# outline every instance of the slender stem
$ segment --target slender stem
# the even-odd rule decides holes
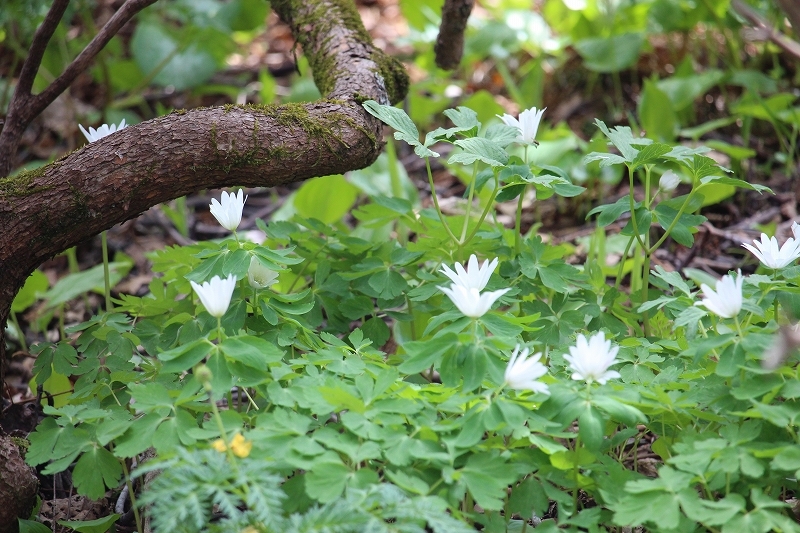
[[[642,239],[638,227],[638,223],[636,219],[634,191],[634,172],[633,168],[629,166],[628,168],[629,172],[629,195],[630,205],[631,221],[635,237],[644,250],[646,250],[645,244]]]
[[[627,245],[622,255],[616,277],[615,288],[619,289],[620,288],[623,275],[624,265],[629,253],[631,247],[635,241],[635,237],[630,237]]]
[[[128,468],[125,459],[118,459],[121,465],[126,479],[126,483],[128,490],[137,530],[138,533],[143,533],[144,531],[142,522],[136,502],[135,490],[132,484]]]
[[[460,244],[462,248],[470,241],[474,238],[493,205],[496,196],[499,188],[499,178],[496,172],[494,176],[495,180],[495,186],[484,210],[480,217],[478,222],[473,230],[464,242]]]
[[[217,324],[218,342],[222,342],[223,338],[223,330],[221,326],[221,317],[217,317]]]
[[[113,309],[110,292],[111,289],[110,284],[110,276],[107,237],[107,231],[103,231],[101,234],[101,241],[103,265],[104,279],[105,305],[106,311],[109,312]]]
[[[461,245],[460,241],[451,230],[443,214],[438,201],[438,197],[436,192],[431,170],[429,158],[425,158],[427,172],[433,203],[442,224],[444,228],[454,243]]]
[[[690,201],[695,193],[696,189],[697,188],[693,188],[687,196],[684,202],[679,209],[679,210],[675,217],[659,240],[649,249],[651,253],[658,249],[662,243],[666,240],[688,206]]]
[[[214,418],[221,436],[225,444],[225,450],[232,467],[238,474],[238,464],[231,448],[231,441],[228,437],[218,408],[210,390],[209,393],[209,403],[212,409],[213,418]]]
[[[644,252],[645,255],[641,273],[642,277],[641,293],[640,300],[642,304],[646,303],[649,298],[649,274],[652,250],[649,249],[650,239],[649,227],[644,236],[645,243]],[[645,175],[645,194],[644,205],[650,205],[650,190],[651,170],[651,166],[646,166]],[[649,317],[649,311],[643,312],[643,332],[645,338],[649,337],[650,330]]]
[[[519,197],[518,202],[516,213],[515,228],[515,244],[514,255],[515,257],[521,253],[522,244],[521,225],[522,212],[523,208],[523,203],[525,195],[527,189],[527,185],[524,185]]]
[[[460,241],[463,242],[467,233],[468,229],[475,189],[477,170],[477,163],[473,163],[473,170],[469,185],[468,201],[467,203],[464,223],[463,223]]]
[[[736,327],[737,332],[740,338],[741,339],[745,338],[744,337],[740,321],[738,315],[734,317],[734,320]]]

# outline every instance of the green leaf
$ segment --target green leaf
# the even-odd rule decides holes
[[[675,137],[675,131],[678,125],[678,121],[672,103],[666,94],[658,88],[657,84],[646,78],[638,106],[640,124],[650,137],[666,142],[671,142]]]
[[[587,218],[594,214],[600,213],[597,222],[599,227],[605,227],[616,221],[622,214],[630,211],[631,204],[628,196],[623,196],[614,203],[598,206],[594,208],[587,214]]]
[[[19,529],[19,533],[52,533],[51,529],[42,523],[31,520],[18,519]]]
[[[47,290],[49,283],[45,274],[36,269],[26,280],[24,285],[17,294],[12,302],[11,311],[15,313],[20,313],[35,303],[38,297]]]
[[[679,525],[680,521],[679,499],[677,495],[664,493],[640,493],[626,496],[614,506],[614,522],[621,525],[630,526],[641,525],[648,521],[657,523],[660,528],[673,529]],[[657,509],[657,516],[653,513]]]
[[[582,39],[574,44],[575,48],[584,60],[586,67],[597,72],[618,72],[633,65],[639,57],[639,53],[644,41],[644,35],[640,33],[624,33],[617,36]]]
[[[80,533],[106,533],[119,518],[122,515],[116,514],[111,514],[111,515],[93,520],[85,521],[73,521],[59,520],[58,523]]]
[[[75,298],[85,293],[92,291],[99,293],[104,292],[104,276],[103,265],[101,264],[84,271],[70,274],[61,279],[49,290],[41,296],[47,301],[47,308],[52,308]],[[113,288],[130,270],[133,262],[109,262],[110,282]]]
[[[430,340],[420,341],[413,341],[404,343],[402,347],[408,355],[408,359],[399,365],[398,370],[406,374],[414,374],[422,371],[428,368],[441,358],[441,356],[449,350],[457,347],[458,343],[458,337],[453,333],[448,333],[443,335],[437,336]]]
[[[672,147],[670,145],[659,143],[653,143],[645,146],[638,152],[631,165],[634,169],[649,164],[651,165],[661,161],[662,157],[663,156],[671,151]]]
[[[508,161],[508,155],[502,146],[491,140],[484,138],[477,137],[465,139],[455,141],[455,145],[462,148],[463,152],[453,154],[448,160],[448,164],[460,163],[467,165],[473,164],[476,161],[481,161],[493,167],[497,167],[504,166]]]
[[[356,200],[359,192],[358,188],[351,184],[341,175],[334,175],[306,180],[297,192],[293,199],[294,206],[300,215],[307,218],[315,218],[327,224],[331,224],[338,221],[349,212]]]
[[[465,465],[460,471],[461,475],[476,503],[487,510],[498,511],[502,509],[508,485],[515,481],[517,476],[513,468],[508,465],[504,459],[491,451],[470,456]]]
[[[186,38],[186,35],[175,35],[166,27],[151,17],[137,25],[130,43],[131,52],[138,66],[145,75],[155,75],[153,81],[162,86],[174,86],[178,91],[197,86],[208,80],[217,71],[217,61],[211,50],[219,40],[219,35],[208,32],[203,36],[206,40]],[[181,38],[190,42],[180,42]]]
[[[104,448],[98,446],[92,448],[81,456],[74,468],[72,477],[75,485],[79,492],[94,500],[101,498],[105,493],[107,488],[114,488],[119,484],[123,472],[119,461],[108,451]]]
[[[703,215],[695,215],[684,212],[677,221],[669,234],[676,242],[690,248],[694,242],[693,234],[701,224],[707,220]],[[655,211],[657,222],[660,226],[666,230],[673,222],[678,215],[678,211],[669,206],[665,201],[656,206]]]
[[[343,493],[350,471],[343,463],[323,462],[325,463],[315,464],[311,470],[305,477],[305,488],[308,496],[322,503],[328,503],[338,498]]]
[[[243,335],[235,337],[228,337],[218,346],[224,355],[229,358],[242,363],[247,366],[257,369],[266,369],[269,363],[280,362],[284,356],[284,352],[274,344],[258,337]]]
[[[199,338],[185,345],[159,353],[158,357],[163,363],[162,372],[178,373],[188,370],[205,358],[211,351],[214,347],[206,338]]]
[[[605,421],[600,411],[592,406],[588,404],[578,418],[579,430],[579,436],[586,446],[589,451],[599,451],[603,442],[605,427]]]
[[[365,109],[371,114],[396,130],[394,137],[399,140],[403,140],[410,145],[415,147],[415,153],[420,157],[438,157],[439,154],[430,150],[419,141],[419,131],[409,116],[402,110],[389,105],[383,105],[369,99],[362,104]]]
[[[370,276],[368,282],[369,286],[379,293],[379,297],[388,300],[401,295],[408,290],[408,285],[402,275],[392,269],[385,269]]]

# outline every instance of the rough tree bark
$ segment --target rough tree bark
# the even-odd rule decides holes
[[[445,0],[442,10],[442,18],[438,36],[434,48],[436,65],[441,68],[449,70],[457,67],[462,59],[464,44],[464,34],[471,11],[474,5],[474,0]]]
[[[272,0],[272,7],[289,26],[311,64],[316,84],[325,98],[313,103],[278,106],[232,106],[180,111],[132,126],[82,148],[41,169],[0,180],[0,372],[0,385],[5,354],[4,328],[13,298],[34,269],[52,256],[116,224],[134,217],[152,206],[202,189],[235,185],[268,186],[362,168],[374,162],[381,150],[381,123],[366,113],[359,103],[367,99],[395,103],[405,97],[409,81],[402,65],[374,46],[351,0]]]

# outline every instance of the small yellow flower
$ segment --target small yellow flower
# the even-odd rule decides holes
[[[245,439],[242,435],[237,433],[233,438],[231,444],[231,449],[236,456],[241,458],[245,458],[249,455],[252,448],[252,442]]]
[[[245,439],[241,434],[238,433],[231,439],[230,448],[234,455],[241,458],[249,456],[252,446],[252,442]],[[219,452],[225,452],[228,448],[223,439],[218,439],[212,443],[212,448]]]

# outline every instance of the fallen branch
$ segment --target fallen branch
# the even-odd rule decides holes
[[[743,17],[755,28],[764,34],[765,39],[771,41],[796,59],[800,59],[800,43],[797,42],[787,37],[778,31],[760,16],[757,12],[740,0],[732,0],[732,6],[737,13]]]
[[[116,224],[134,217],[152,206],[202,189],[235,185],[269,186],[362,168],[372,163],[382,151],[382,124],[364,111],[359,102],[368,99],[395,103],[404,97],[409,83],[402,65],[373,46],[351,0],[319,0],[312,2],[274,1],[271,5],[289,25],[314,69],[315,80],[325,99],[313,103],[278,106],[232,106],[181,111],[135,125],[86,146],[41,169],[0,180],[0,272],[0,325],[6,324],[12,300],[30,273],[48,258]],[[4,360],[4,328],[0,327],[0,361]]]

